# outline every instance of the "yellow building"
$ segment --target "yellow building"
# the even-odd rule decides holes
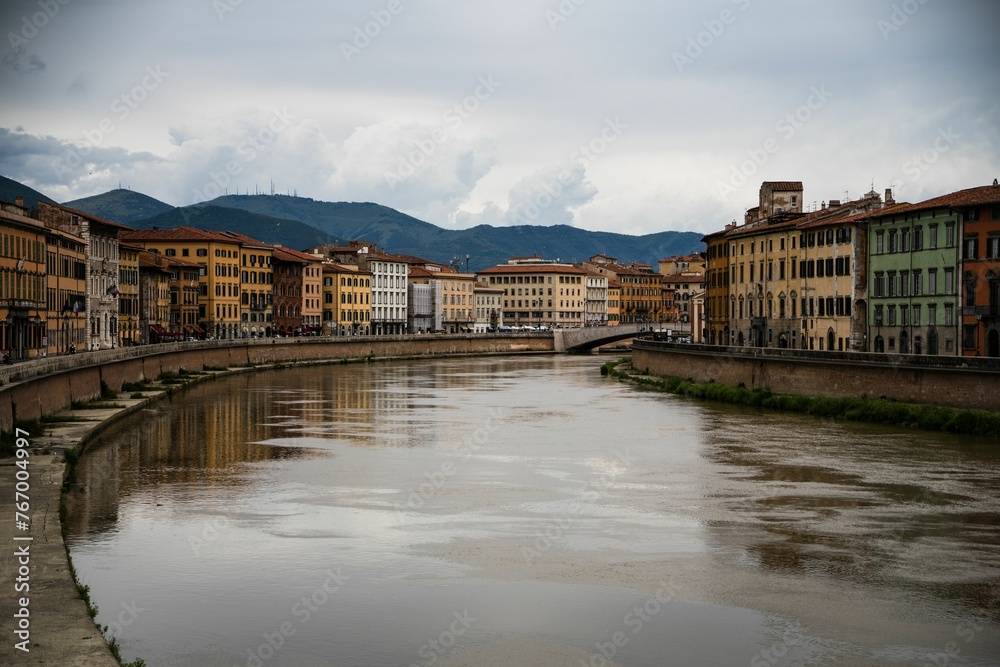
[[[607,313],[609,326],[619,326],[621,319],[621,285],[617,278],[608,276],[608,300]]]
[[[42,223],[29,217],[19,198],[18,204],[0,204],[0,354],[8,355],[13,362],[41,356],[45,348],[47,331],[46,228]]]
[[[443,330],[447,333],[473,332],[475,324],[475,296],[474,292],[476,281],[475,274],[454,273],[446,271],[438,271],[435,276],[441,283],[441,320]]]
[[[86,349],[86,337],[87,317],[86,244],[82,237],[56,229],[46,228],[47,261],[47,344],[48,354],[64,354],[73,351]]]
[[[354,265],[325,262],[322,266],[322,314],[323,326],[328,335],[369,335],[371,330],[372,313],[371,309],[372,281],[372,274]]]
[[[273,247],[243,234],[226,231],[221,234],[239,242],[240,246],[240,305],[240,327],[238,335],[243,338],[271,337],[274,333],[273,300]]]
[[[119,327],[118,325],[119,346],[127,346],[138,344],[141,338],[140,309],[139,301],[140,291],[139,266],[139,254],[143,249],[139,246],[119,243],[119,278],[117,288]]]
[[[241,244],[239,240],[221,233],[201,230],[189,227],[180,227],[173,229],[136,230],[122,234],[122,239],[129,243],[159,252],[168,258],[179,258],[194,262],[200,266],[199,292],[199,325],[212,337],[230,339],[242,336],[241,315]]]
[[[557,327],[583,327],[586,295],[585,273],[582,269],[566,264],[541,261],[537,263],[524,263],[501,265],[484,270],[478,274],[480,281],[504,290],[502,318],[506,326]]]

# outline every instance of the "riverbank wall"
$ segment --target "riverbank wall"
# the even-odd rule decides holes
[[[657,376],[689,378],[697,382],[714,382],[780,393],[835,397],[862,397],[1000,412],[1000,359],[826,352],[781,349],[745,348],[670,343],[638,339],[632,345],[632,368]]]
[[[413,358],[442,356],[553,352],[551,333],[498,335],[432,335],[326,338],[322,337],[184,342],[88,352],[40,359],[0,368],[0,431],[10,432],[15,422],[34,421],[69,408],[76,402],[87,402],[101,396],[102,385],[118,393],[124,384],[154,379],[164,372],[197,371],[214,368],[227,368],[310,362],[315,363],[372,359]]]

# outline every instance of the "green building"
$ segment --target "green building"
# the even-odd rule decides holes
[[[869,254],[868,351],[878,353],[928,355],[960,355],[959,338],[961,315],[959,296],[961,222],[960,213],[946,205],[934,205],[935,199],[924,203],[891,205],[871,217],[869,231]]]

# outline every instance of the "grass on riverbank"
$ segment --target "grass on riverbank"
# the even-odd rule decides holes
[[[674,376],[662,378],[637,374],[631,367],[621,368],[629,361],[623,358],[617,361],[608,361],[601,369],[602,375],[609,375],[645,388],[690,397],[753,407],[760,407],[861,422],[885,424],[935,431],[1000,438],[1000,414],[981,410],[959,409],[860,397],[832,397],[780,394],[761,389],[749,389],[742,385],[734,386],[710,382],[697,383],[692,380]]]

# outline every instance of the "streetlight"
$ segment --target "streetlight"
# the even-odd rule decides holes
[[[465,273],[468,274],[469,272],[469,266],[470,254],[466,254],[465,259],[466,264],[466,268]]]

